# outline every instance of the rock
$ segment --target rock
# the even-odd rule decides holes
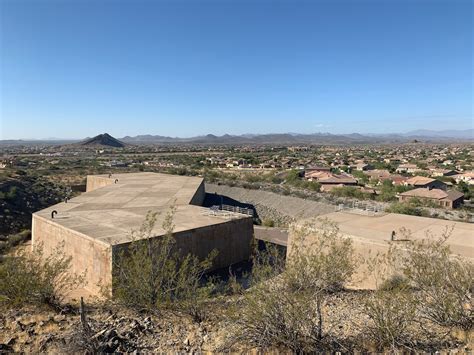
[[[4,341],[3,345],[11,346],[15,343],[16,339],[16,337],[10,337],[8,338],[7,338],[5,342]]]
[[[17,320],[19,319],[15,320],[14,324],[14,328],[17,330],[22,331],[25,329],[25,325],[19,320]]]
[[[57,322],[61,322],[65,320],[66,318],[67,317],[63,314],[59,314],[61,315],[57,315],[53,317],[53,321]]]

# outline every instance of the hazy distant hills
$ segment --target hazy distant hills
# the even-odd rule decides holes
[[[413,136],[424,137],[441,137],[454,138],[469,139],[474,140],[474,129],[469,129],[467,130],[445,130],[441,131],[425,130],[416,130],[405,133],[404,136],[413,137]]]
[[[378,140],[374,137],[358,135],[335,135],[326,133],[304,134],[298,134],[282,133],[284,134],[238,135],[232,135],[226,134],[221,136],[217,136],[212,134],[187,138],[174,138],[170,137],[146,135],[147,136],[125,137],[120,139],[124,142],[134,144],[161,143],[184,143],[207,144],[256,144],[311,143],[333,143],[372,142]]]
[[[147,135],[127,136],[117,139],[106,133],[90,138],[83,140],[49,140],[0,140],[0,145],[4,146],[21,145],[52,145],[77,144],[89,146],[123,147],[127,144],[135,145],[144,144],[178,144],[182,143],[199,144],[301,144],[305,143],[320,144],[341,144],[402,143],[416,140],[424,142],[456,142],[460,141],[467,142],[474,142],[474,129],[466,130],[445,130],[441,131],[427,130],[416,130],[405,133],[369,134],[361,134],[357,133],[347,134],[316,133],[306,134],[291,133],[269,134],[254,134],[232,135],[227,134],[220,136],[209,134],[187,138],[173,137],[158,135]]]
[[[416,139],[427,141],[452,141],[453,139],[470,140],[474,140],[474,130],[453,130],[439,131],[421,130],[413,131],[401,134],[361,134],[357,133],[347,134],[316,133],[308,134],[287,133],[277,134],[255,134],[233,135],[226,134],[221,136],[210,134],[203,136],[199,136],[188,138],[177,138],[163,136],[143,135],[133,137],[127,136],[121,139],[124,142],[132,144],[184,143],[209,144],[282,144],[287,143],[291,144],[304,143],[337,144],[366,143],[404,142]]]

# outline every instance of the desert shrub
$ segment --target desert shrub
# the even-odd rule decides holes
[[[244,290],[243,284],[238,281],[237,277],[230,267],[229,268],[229,276],[227,282],[225,286],[225,293],[230,295],[241,294]]]
[[[276,184],[280,184],[285,180],[282,177],[275,175],[270,178],[271,183]]]
[[[263,248],[259,250],[258,245],[255,245],[254,252],[252,258],[252,269],[250,277],[250,281],[251,285],[257,285],[273,278],[281,274],[285,269],[286,257],[284,251],[276,245],[271,243],[265,242]]]
[[[188,312],[197,320],[203,317],[205,310],[203,305],[212,292],[212,284],[202,284],[202,276],[211,266],[218,251],[214,251],[204,260],[200,260],[195,256],[190,254],[183,256],[175,246],[176,241],[173,235],[173,215],[175,211],[172,207],[165,217],[162,226],[167,233],[159,238],[155,238],[152,232],[157,219],[157,213],[148,213],[145,221],[139,230],[133,233],[132,238],[133,240],[127,248],[118,253],[114,258],[113,298],[120,303],[137,308],[158,309],[166,307],[174,308]]]
[[[421,216],[421,209],[414,206],[409,203],[403,202],[395,202],[384,211],[391,213],[405,214],[410,215]]]
[[[341,187],[338,187],[334,188],[329,192],[333,195],[339,197],[347,197],[361,199],[365,199],[370,198],[370,195],[368,194],[363,193],[361,190],[356,187],[352,186],[345,186]]]
[[[328,220],[321,220],[321,223],[315,225],[314,221],[308,221],[291,226],[291,232],[293,240],[291,244],[291,248],[288,253],[288,266],[286,271],[287,279],[292,288],[296,290],[308,288],[322,289],[328,291],[336,291],[342,288],[345,282],[350,279],[355,269],[355,263],[352,242],[349,238],[344,238],[340,233],[336,224]]]
[[[389,347],[393,349],[405,345],[408,341],[410,337],[410,327],[415,318],[416,312],[416,307],[410,292],[408,292],[402,287],[389,290],[380,289],[363,301],[363,311],[368,315],[371,320],[367,327],[369,336],[375,343],[380,350]]]
[[[8,252],[11,248],[20,244],[31,237],[31,231],[27,229],[15,234],[8,236],[8,238],[4,241],[0,242],[0,254],[4,254]]]
[[[236,312],[233,322],[237,327],[231,336],[233,341],[238,341],[253,347],[267,348],[272,347],[284,347],[298,353],[314,351],[323,337],[322,332],[322,318],[315,314],[322,315],[320,298],[309,292],[294,293],[289,291],[284,285],[274,282],[257,286],[245,295],[242,308]]]
[[[293,170],[288,171],[286,175],[286,179],[285,179],[287,183],[292,185],[297,186],[302,182],[301,177],[301,171],[295,169],[291,169]]]
[[[262,223],[263,226],[269,227],[273,227],[275,226],[275,222],[271,219],[264,219]]]
[[[414,320],[416,308],[409,280],[404,275],[400,273],[399,266],[399,256],[396,249],[396,245],[393,242],[386,253],[379,253],[373,257],[369,257],[366,261],[369,273],[374,277],[376,289],[373,293],[363,300],[362,305],[363,312],[367,315],[370,320],[368,324],[366,333],[371,341],[373,341],[380,351],[389,348],[393,349],[405,345],[409,342],[409,330]],[[401,229],[400,234],[404,234],[405,230]]]
[[[410,283],[408,279],[402,275],[397,274],[390,277],[383,281],[383,283],[379,286],[379,290],[384,291],[399,291],[406,290],[410,289]]]
[[[47,255],[45,255],[42,245],[35,246],[34,252],[29,252],[25,250],[19,250],[16,254],[4,258],[0,265],[0,302],[9,306],[15,306],[29,303],[34,304],[42,303],[54,306],[59,306],[63,301],[65,296],[68,292],[77,288],[84,284],[84,275],[76,275],[70,272],[71,261],[71,257],[64,254],[64,244],[60,244]]]
[[[342,237],[335,226],[324,220],[318,227],[313,223],[304,223],[292,229],[295,239],[284,268],[282,262],[278,260],[278,254],[272,251],[254,262],[252,289],[245,293],[242,303],[236,306],[231,315],[235,329],[230,336],[230,346],[236,341],[247,344],[251,347],[265,348],[270,347],[283,347],[295,352],[315,352],[324,343],[326,335],[324,309],[329,293],[339,290],[352,274],[354,268],[353,249],[350,241]]]
[[[437,238],[429,233],[425,239],[411,242],[405,253],[402,252],[402,269],[404,275],[420,293],[418,308],[421,317],[427,320],[443,326],[452,326],[461,328],[465,330],[471,330],[474,323],[473,305],[474,275],[474,265],[470,261],[452,255],[450,248],[446,243],[452,232],[452,229],[446,228],[441,237]]]
[[[364,310],[372,322],[368,327],[374,341],[381,347],[389,346],[393,347],[405,344],[410,340],[409,328],[417,324],[434,323],[439,326],[460,328],[467,331],[473,330],[473,315],[472,292],[474,288],[474,266],[470,261],[454,256],[446,242],[451,234],[452,230],[447,228],[439,238],[427,232],[426,238],[419,240],[413,240],[410,231],[402,228],[400,231],[404,240],[412,240],[401,245],[397,244],[392,244],[387,253],[378,256],[369,261],[369,269],[374,275],[377,281],[377,290],[372,297],[364,301]],[[430,327],[422,327],[426,332]]]
[[[308,189],[312,191],[320,191],[321,186],[320,183],[319,183],[315,181],[303,181],[301,185],[302,185],[303,188]]]
[[[11,186],[13,187],[10,187],[9,191],[5,194],[4,198],[7,200],[14,201],[17,195],[18,189],[16,186]]]

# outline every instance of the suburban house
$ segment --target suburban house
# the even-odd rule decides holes
[[[331,169],[330,167],[322,166],[311,166],[305,168],[305,177],[307,173],[308,174],[315,172],[327,172],[329,173]]]
[[[439,189],[446,190],[447,186],[444,182],[434,179],[426,177],[420,176],[416,176],[406,180],[404,183],[405,186],[411,186],[416,188],[420,188]]]
[[[417,166],[416,164],[400,164],[396,170],[397,173],[415,173],[415,172],[420,170]]]
[[[447,176],[447,177],[456,175],[458,173],[454,170],[448,169],[430,169],[431,176]]]
[[[438,205],[442,207],[453,209],[459,207],[463,202],[464,198],[464,194],[458,191],[453,190],[447,191],[435,188],[432,189],[428,188],[416,188],[416,189],[404,192],[399,195],[399,201],[404,202],[408,201],[414,198],[427,201],[431,201]]]
[[[472,172],[468,172],[461,174],[459,174],[452,177],[455,179],[456,183],[460,183],[461,181],[466,183],[469,185],[473,185],[474,183],[474,172],[470,171]]]
[[[382,181],[390,179],[391,174],[388,170],[384,170],[374,169],[376,170],[371,170],[364,173],[371,179],[376,179],[382,182]]]
[[[335,174],[327,172],[320,171],[316,171],[311,173],[305,174],[305,178],[310,181],[315,181],[322,185],[322,189],[324,192],[324,186],[330,185],[349,186],[353,186],[358,184],[358,180],[349,175],[345,174]]]
[[[365,171],[373,169],[373,166],[369,164],[363,163],[359,163],[353,166],[356,170],[361,171]]]

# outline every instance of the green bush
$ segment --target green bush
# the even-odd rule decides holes
[[[422,213],[420,209],[411,205],[410,203],[402,202],[396,202],[391,205],[391,206],[387,207],[385,211],[390,213],[394,213],[410,215],[421,216]]]
[[[9,306],[15,306],[29,303],[34,304],[42,303],[54,306],[58,306],[62,303],[67,292],[76,289],[84,284],[84,275],[75,275],[70,272],[71,258],[63,253],[64,245],[60,244],[48,255],[45,254],[41,245],[35,247],[34,252],[28,252],[24,250],[20,250],[14,255],[5,257],[0,264],[0,303]]]
[[[450,328],[459,328],[468,332],[472,331],[474,322],[472,302],[474,286],[474,265],[468,260],[453,256],[446,242],[451,234],[452,230],[447,228],[439,238],[428,232],[425,239],[412,241],[404,244],[392,244],[388,252],[369,260],[369,269],[374,275],[376,280],[383,279],[374,295],[364,302],[364,312],[371,320],[368,330],[379,347],[393,347],[405,345],[412,339],[409,329],[418,323],[429,324]],[[403,240],[412,240],[409,230],[402,229]],[[423,327],[424,332],[431,327]]]
[[[445,242],[451,236],[452,229],[446,228],[441,237],[437,239],[432,235],[425,239],[412,242],[405,253],[401,252],[402,256],[402,270],[404,275],[409,281],[420,293],[418,308],[419,313],[422,318],[442,326],[457,327],[466,330],[472,330],[474,324],[473,303],[472,305],[474,286],[474,265],[469,261],[452,255],[450,248]]]
[[[402,275],[396,274],[385,280],[381,284],[378,289],[382,291],[399,291],[408,290],[410,287],[410,283],[408,279]]]
[[[416,307],[411,293],[406,292],[402,289],[393,289],[389,291],[379,290],[364,300],[363,305],[364,313],[368,315],[371,321],[367,327],[369,336],[381,351],[389,347],[393,350],[404,345],[409,342],[410,336],[409,330],[411,325],[415,318],[416,312]]]
[[[359,189],[353,186],[342,186],[344,187],[339,187],[333,188],[330,192],[332,195],[340,197],[347,197],[359,199],[367,199],[371,198],[371,195],[369,194],[364,193]]]
[[[264,219],[262,223],[263,226],[268,227],[273,227],[275,226],[275,222],[273,220],[269,219]]]
[[[312,352],[318,351],[326,336],[324,329],[326,315],[324,309],[329,293],[339,290],[351,276],[355,266],[351,241],[342,237],[335,226],[324,220],[318,227],[312,223],[303,223],[292,230],[295,241],[285,264],[275,249],[271,249],[264,253],[257,254],[252,271],[252,288],[244,294],[243,301],[232,310],[231,317],[235,329],[229,334],[228,349],[236,341],[258,348],[281,347],[297,353]]]
[[[155,309],[166,308],[174,308],[188,312],[197,320],[203,318],[205,311],[204,302],[210,297],[213,284],[202,284],[202,276],[211,266],[218,251],[214,251],[204,260],[199,260],[196,256],[189,254],[184,257],[176,247],[176,241],[173,235],[173,215],[175,211],[172,207],[165,217],[162,226],[167,234],[159,238],[155,238],[152,232],[157,219],[157,213],[148,213],[147,217],[141,228],[132,235],[133,240],[126,248],[114,256],[113,298],[120,303],[137,308]]]

